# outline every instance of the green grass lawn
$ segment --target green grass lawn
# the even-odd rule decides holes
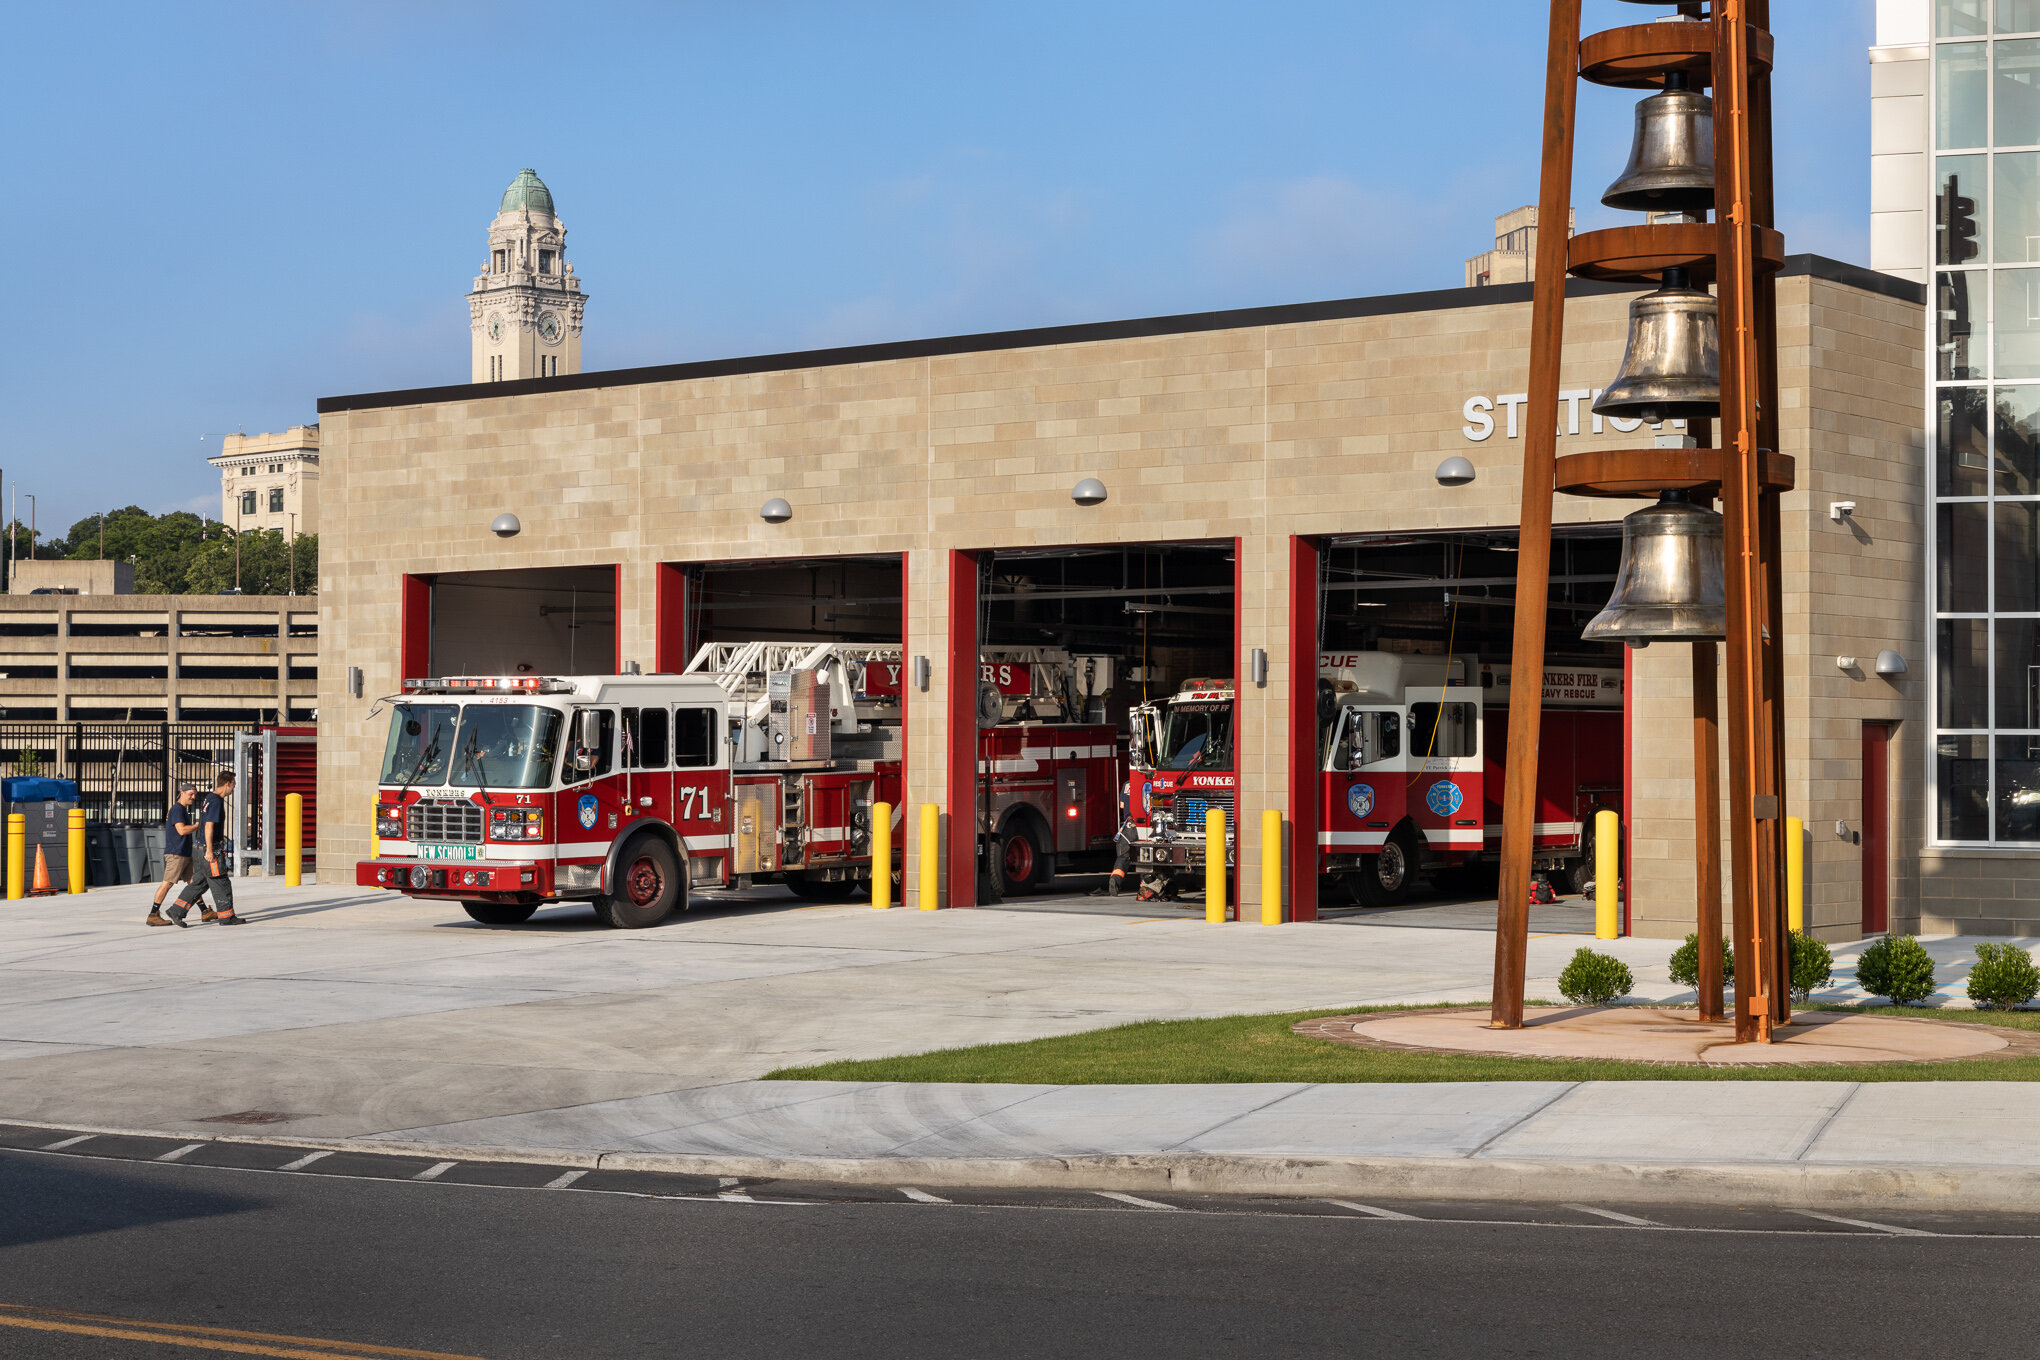
[[[765,1079],[856,1081],[1054,1084],[1141,1084],[1289,1082],[1432,1082],[1527,1080],[1659,1080],[2040,1081],[2040,1055],[1913,1064],[1837,1064],[1719,1067],[1644,1064],[1609,1060],[1520,1058],[1360,1049],[1294,1034],[1290,1026],[1304,1019],[1413,1008],[1405,1006],[1363,1006],[1274,1014],[1135,1023],[1060,1037],[941,1050],[903,1057],[845,1061],[777,1070]],[[1883,1006],[1871,1008],[1822,1005],[1805,1009],[1840,1011],[1865,1010],[1893,1018],[1912,1016],[2040,1031],[2040,1012],[1983,1012]]]

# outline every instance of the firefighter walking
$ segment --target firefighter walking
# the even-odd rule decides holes
[[[215,923],[222,925],[244,924],[245,919],[235,914],[228,856],[229,849],[225,818],[225,803],[235,787],[232,773],[222,772],[217,776],[212,792],[203,799],[198,816],[200,844],[195,846],[191,881],[164,915],[181,927],[186,926],[186,914],[207,892],[211,892]]]

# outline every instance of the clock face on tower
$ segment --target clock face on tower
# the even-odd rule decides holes
[[[545,312],[538,319],[538,330],[540,335],[546,343],[550,344],[558,342],[560,334],[560,322],[555,313]]]
[[[488,334],[492,341],[501,341],[504,331],[504,323],[501,314],[490,315],[487,325]]]

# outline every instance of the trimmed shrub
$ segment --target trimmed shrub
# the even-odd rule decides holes
[[[2011,943],[1983,943],[1976,946],[1976,960],[1968,981],[1967,994],[1980,1008],[2008,1010],[2031,1001],[2040,990],[2040,970],[2027,950]]]
[[[1683,944],[1674,950],[1668,961],[1670,980],[1681,986],[1698,987],[1699,936],[1695,932],[1688,934]],[[1732,983],[1734,975],[1733,947],[1725,936],[1722,942],[1721,980],[1725,988]]]
[[[1828,986],[1832,976],[1832,954],[1826,943],[1803,932],[1793,932],[1790,936],[1791,979],[1790,990],[1795,1003],[1806,1003],[1813,992]]]
[[[1873,942],[1862,951],[1857,963],[1857,982],[1870,994],[1889,998],[1895,1004],[1913,1004],[1932,994],[1935,988],[1933,959],[1915,937],[1904,935],[1887,935]]]
[[[1633,976],[1630,969],[1618,959],[1581,947],[1558,978],[1559,991],[1574,1004],[1603,1005],[1629,993],[1633,987]]]

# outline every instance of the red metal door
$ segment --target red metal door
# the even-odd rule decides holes
[[[1861,930],[1865,936],[1884,932],[1888,928],[1889,750],[1895,724],[1865,721],[1862,730],[1861,847]]]

